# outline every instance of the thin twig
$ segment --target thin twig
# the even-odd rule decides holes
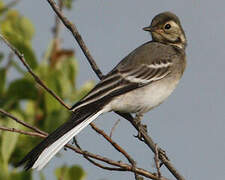
[[[15,54],[16,54],[20,61],[21,61],[28,71],[39,85],[42,87],[56,99],[62,104],[65,108],[70,109],[70,107],[64,103],[62,99],[58,96],[50,89],[46,86],[42,80],[34,73],[30,67],[26,62],[23,55],[13,46],[9,43],[7,39],[5,39],[0,33],[0,37]]]
[[[98,67],[94,59],[91,55],[87,47],[78,31],[75,25],[70,22],[61,12],[59,8],[57,7],[56,3],[52,0],[47,0],[49,4],[50,4],[52,8],[61,20],[63,23],[72,34],[75,39],[76,39],[84,54],[88,60],[88,61],[92,68],[100,79],[103,78],[103,74],[102,73]]]
[[[97,127],[93,122],[91,125],[91,126],[96,132],[104,137],[115,149],[124,155],[131,164],[133,169],[137,168],[136,167],[136,163],[126,151],[114,141],[102,130]],[[137,174],[135,170],[133,170],[134,174],[135,174],[135,178],[136,180],[140,179],[139,175]]]
[[[55,40],[59,39],[60,29],[61,25],[61,21],[57,15],[55,15],[55,27],[53,29],[54,34],[54,38]],[[58,4],[60,4],[58,6],[60,11],[62,11],[63,7],[63,1],[62,0],[58,0]]]
[[[126,119],[135,127],[138,132],[139,130],[139,132],[144,140],[143,142],[155,153],[155,144],[151,137],[146,133],[146,129],[141,124],[137,124],[132,118],[127,117]],[[176,178],[178,180],[185,180],[185,178],[178,172],[174,166],[170,161],[166,155],[165,152],[163,152],[159,151],[159,158],[162,162],[168,169]]]
[[[138,168],[132,169],[132,167],[128,164],[116,161],[114,161],[105,157],[98,155],[85,151],[80,150],[79,148],[75,148],[75,147],[69,144],[68,144],[64,147],[66,147],[74,151],[79,154],[87,156],[95,159],[106,163],[111,165],[119,167],[120,168],[115,168],[114,170],[122,171],[121,169],[123,169],[123,171],[132,171],[131,172],[135,171],[140,174],[144,176],[155,180],[159,180],[158,177],[151,173],[141,168]],[[28,132],[20,130],[13,128],[9,128],[0,126],[0,130],[6,131],[13,132],[26,135],[38,137],[42,138],[46,138],[48,136],[37,132]],[[29,127],[28,123],[26,127]],[[26,124],[25,121],[24,123]],[[45,134],[47,134],[46,132]]]
[[[106,170],[117,171],[124,171],[124,169],[120,168],[116,168],[104,166],[102,164],[98,163],[87,156],[85,155],[82,156],[89,161],[91,163],[97,166],[98,167],[99,167]],[[82,150],[81,146],[79,145],[76,138],[75,137],[73,141],[77,148],[78,148],[82,151],[85,152],[87,151]]]
[[[20,124],[34,131],[43,135],[48,135],[43,131],[42,131],[39,129],[30,125],[29,124],[24,122],[25,121],[20,120],[11,114],[7,112],[2,109],[0,109],[0,113],[1,113],[6,116],[10,118]]]
[[[29,132],[21,130],[15,129],[16,128],[11,128],[0,126],[0,130],[12,132],[15,132],[21,134],[32,136],[45,138],[47,136],[42,134],[41,134],[37,132]]]
[[[113,147],[125,156],[130,163],[134,163],[135,162],[127,152],[120,146],[107,135],[104,131],[100,129],[93,123],[92,122],[91,126],[95,131],[103,136]]]
[[[159,156],[158,149],[158,145],[156,143],[155,148],[155,153],[156,151],[155,156],[154,158],[157,171],[157,174],[160,180],[161,177],[160,167]]]
[[[110,133],[109,137],[112,138],[112,135],[120,121],[120,119],[118,119],[113,126],[110,132]]]

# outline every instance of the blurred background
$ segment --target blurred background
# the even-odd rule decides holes
[[[187,55],[188,65],[183,77],[173,94],[161,105],[144,116],[143,123],[148,125],[148,132],[157,144],[166,151],[171,161],[182,175],[189,180],[211,179],[216,180],[224,179],[225,175],[225,75],[224,71],[225,63],[225,1],[219,0],[215,1],[205,0],[171,0],[167,1],[139,0],[108,1],[98,0],[80,0],[72,1],[68,0],[64,12],[71,22],[75,23],[78,29],[100,69],[105,73],[109,72],[120,60],[137,47],[152,39],[142,28],[150,24],[152,18],[157,14],[164,11],[172,11],[180,18],[188,40]],[[0,0],[1,33],[23,53],[36,73],[61,97],[70,105],[74,103],[89,91],[98,80],[71,34],[63,25],[60,29],[59,42],[55,40],[53,29],[55,25],[55,15],[47,1],[27,0],[20,0],[16,5],[3,9],[8,4],[14,0]],[[50,132],[65,121],[69,117],[68,111],[37,86],[20,62],[11,54],[9,49],[1,42],[0,80],[5,82],[3,91],[0,89],[0,107],[20,118],[39,127],[44,130]],[[114,172],[103,170],[91,164],[81,156],[70,151],[61,150],[60,154],[52,159],[48,165],[40,172],[18,174],[22,169],[17,170],[11,165],[20,160],[28,151],[32,149],[39,139],[0,131],[1,153],[0,166],[1,172],[5,171],[0,178],[35,179],[58,179],[63,165],[64,169],[73,167],[87,180],[93,180],[134,179],[134,174],[127,172]],[[125,149],[137,162],[138,167],[142,167],[152,172],[156,172],[154,165],[153,154],[144,144],[133,137],[136,133],[135,129],[125,120],[113,113],[109,113],[100,117],[95,123],[108,133],[117,120],[121,119],[113,134],[113,139]],[[77,137],[79,143],[83,149],[117,160],[126,160],[88,126]],[[24,128],[3,117],[0,117],[0,125],[22,129]],[[171,179],[174,177],[162,166],[162,175]],[[8,173],[15,173],[12,177]],[[5,68],[9,66],[7,73]],[[22,92],[26,88],[26,93]]]

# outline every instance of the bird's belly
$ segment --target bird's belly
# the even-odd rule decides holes
[[[153,83],[144,87],[134,90],[123,95],[117,97],[109,104],[112,110],[115,111],[126,112],[135,113],[139,112],[142,113],[146,112],[159,105],[172,93],[176,86],[178,82],[178,79],[176,83],[176,81],[165,81],[163,84],[162,81]]]

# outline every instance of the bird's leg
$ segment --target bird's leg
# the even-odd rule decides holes
[[[143,113],[137,113],[134,120],[135,120],[138,125],[142,124],[141,123],[141,121],[143,117]]]
[[[143,113],[137,113],[134,119],[134,120],[138,127],[138,135],[134,137],[136,137],[142,141],[143,141],[142,136],[140,132],[140,129],[141,127],[144,128],[144,129],[147,133],[147,126],[142,124],[141,125],[141,121],[143,117]]]

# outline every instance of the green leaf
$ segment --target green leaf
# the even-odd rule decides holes
[[[4,91],[6,78],[6,70],[2,68],[0,68],[0,97],[1,97]]]
[[[37,99],[38,93],[37,88],[36,90],[34,82],[32,82],[26,79],[19,79],[14,81],[9,85],[9,87],[6,96],[10,99],[18,100],[25,99],[33,99],[33,100]]]
[[[78,180],[84,180],[86,176],[86,174],[84,170],[79,166],[74,166],[70,168],[69,169],[69,178],[70,176],[69,180],[77,179]]]
[[[48,113],[52,113],[51,112],[60,110],[62,107],[62,105],[53,97],[48,93],[46,92],[44,95],[45,102],[45,106]]]
[[[5,6],[2,0],[0,0],[0,15],[4,12],[5,8]]]
[[[12,153],[16,145],[18,136],[19,135],[18,133],[6,132],[6,131],[2,133],[2,139],[1,150],[1,154],[3,162],[7,164],[8,163]],[[7,127],[14,128],[18,128],[19,126],[20,125],[16,122],[12,120],[8,120],[6,124]],[[22,119],[19,113],[15,112],[10,112],[20,119]]]
[[[64,166],[61,167],[56,169],[55,172],[55,174],[58,180],[62,179],[65,180],[84,180],[86,176],[86,174],[84,170],[79,166],[75,165],[76,166],[69,167],[64,165]]]
[[[8,170],[4,168],[4,165],[1,159],[0,161],[0,173],[1,171],[0,176],[0,180],[3,180],[8,179]]]
[[[2,33],[11,43],[16,42],[21,42],[32,43],[30,42],[34,34],[34,28],[31,22],[28,18],[25,17],[20,15],[18,11],[14,10],[9,10],[11,11],[8,11],[6,16],[1,23],[1,29]]]
[[[64,4],[66,8],[70,10],[72,7],[72,2],[73,4],[74,0],[64,0]]]
[[[15,40],[14,45],[16,47],[19,52],[23,54],[26,61],[32,69],[35,69],[37,66],[38,65],[36,57],[34,52],[30,44],[29,44],[25,42],[18,42],[20,41],[16,42]]]
[[[89,92],[90,92],[90,91],[94,86],[95,85],[94,81],[89,81],[85,83],[74,95],[73,100],[76,101],[80,100],[81,99]]]
[[[61,125],[68,119],[69,115],[68,111],[64,109],[61,106],[61,109],[57,111],[56,110],[48,113],[47,116],[47,117],[44,122],[45,122],[44,127],[44,128],[46,131],[51,132]]]
[[[3,59],[4,57],[4,55],[1,51],[0,54],[0,64]]]
[[[3,36],[21,52],[24,56],[30,66],[34,69],[37,65],[37,61],[34,53],[31,46],[31,41],[33,37],[34,33],[34,28],[31,22],[28,18],[25,17],[20,15],[18,11],[14,10],[10,10],[9,12],[8,10],[6,17],[2,21],[0,25],[1,33],[2,31]]]
[[[10,178],[10,180],[32,180],[32,172],[30,171],[22,171],[20,172],[12,172]]]

